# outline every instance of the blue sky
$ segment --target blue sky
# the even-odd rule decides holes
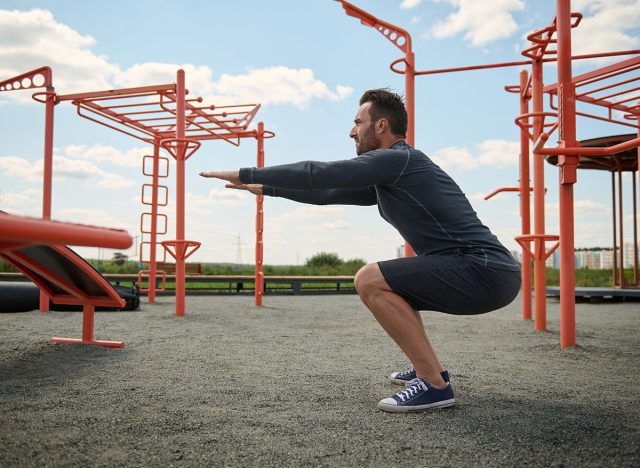
[[[124,1],[97,2],[23,0],[1,0],[0,5],[0,80],[47,64],[53,68],[56,92],[64,93],[173,82],[177,68],[185,68],[190,91],[213,102],[263,102],[258,118],[278,136],[265,144],[267,165],[304,160],[334,160],[355,157],[354,144],[348,137],[360,94],[371,87],[388,87],[403,92],[403,78],[387,68],[401,53],[376,31],[345,15],[338,3],[330,0],[226,1]],[[485,202],[481,197],[499,187],[518,184],[518,131],[513,122],[518,110],[517,96],[504,92],[504,85],[517,84],[518,68],[418,77],[416,84],[416,145],[454,176],[483,221],[512,250],[520,227],[517,196],[507,194]],[[554,17],[554,0],[386,0],[353,0],[356,5],[411,32],[418,70],[521,59],[526,33],[549,24]],[[139,235],[140,186],[148,181],[141,173],[141,157],[152,150],[141,142],[78,117],[68,102],[56,106],[53,218],[126,229],[134,236]],[[297,264],[319,251],[334,251],[344,258],[360,257],[370,261],[394,257],[403,239],[378,216],[376,207],[314,207],[268,197],[265,202],[265,263]],[[203,242],[203,247],[191,259],[195,261],[238,261],[238,238],[242,263],[252,263],[255,210],[253,197],[223,188],[223,184],[196,176],[199,171],[254,166],[256,142],[247,140],[238,148],[221,141],[206,143],[187,163],[187,238]],[[39,216],[44,107],[31,101],[29,92],[0,93],[0,208],[13,213]],[[582,11],[586,18],[574,34],[574,50],[579,53],[639,48],[640,0],[575,0],[572,9]],[[611,245],[609,174],[581,172],[576,187],[576,246]],[[549,165],[546,169],[548,233],[557,233],[557,170]],[[579,139],[634,131],[629,128],[579,120]],[[577,74],[606,63],[589,61],[574,67]],[[171,166],[168,214],[172,218],[174,192]],[[546,82],[555,82],[555,67],[545,66]],[[84,256],[97,257],[97,249],[79,249]],[[172,223],[165,239],[174,239]],[[113,252],[100,253],[108,259]]]

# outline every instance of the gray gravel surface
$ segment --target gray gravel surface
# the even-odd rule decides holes
[[[136,312],[102,312],[96,314],[96,338],[126,341],[124,350],[78,345],[53,345],[47,340],[52,336],[80,336],[81,313],[69,312],[0,314],[0,466],[438,466],[638,466],[640,462],[640,303],[578,304],[578,347],[563,350],[559,348],[558,302],[549,302],[549,332],[535,332],[531,322],[521,321],[519,299],[507,308],[478,317],[459,317],[423,312],[424,322],[444,363],[449,368],[458,406],[419,414],[390,414],[379,411],[375,404],[400,388],[387,382],[389,372],[401,369],[405,359],[355,296],[266,297],[263,309],[254,308],[250,297],[187,297],[187,317],[174,317],[172,298],[165,298]]]

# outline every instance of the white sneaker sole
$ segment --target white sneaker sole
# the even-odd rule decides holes
[[[383,411],[388,412],[396,412],[400,413],[409,412],[419,412],[431,409],[451,407],[455,405],[455,399],[449,399],[430,404],[424,405],[407,406],[399,405],[395,405],[384,403],[381,400],[378,404],[378,408]]]
[[[408,380],[400,379],[389,377],[389,379],[392,383],[397,385],[404,386],[406,382],[410,381]]]

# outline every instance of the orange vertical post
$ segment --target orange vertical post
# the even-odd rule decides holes
[[[176,162],[176,273],[176,281],[175,285],[176,303],[176,316],[185,316],[185,269],[184,246],[182,242],[185,238],[185,143],[185,100],[186,96],[185,79],[185,74],[184,70],[178,70],[177,74],[176,91],[176,137],[177,141]]]
[[[406,65],[404,74],[405,78],[405,103],[408,117],[406,141],[411,146],[415,146],[415,57],[410,46],[410,42],[407,42],[407,48],[405,56]],[[415,252],[406,240],[405,243],[405,256],[414,256]]]
[[[560,192],[559,196],[560,208],[560,258],[561,262],[560,275],[560,346],[564,348],[575,345],[575,271],[573,185],[576,181],[578,156],[572,155],[560,155],[557,162],[560,167]],[[574,148],[579,145],[576,139],[575,88],[572,77],[571,36],[571,23],[570,0],[557,0],[557,55],[558,77],[557,85],[558,89],[559,111],[558,126],[561,148]]]
[[[546,330],[546,269],[544,256],[536,251],[534,259],[534,329],[542,331]],[[539,235],[545,235],[545,212],[544,208],[545,194],[544,157],[534,152],[533,158],[534,226],[534,234]],[[543,109],[543,64],[540,58],[532,61],[532,105],[534,113],[541,113]],[[537,139],[543,131],[543,117],[536,115],[533,119],[533,139]],[[540,244],[544,247],[544,242],[536,243],[536,250]]]
[[[611,183],[612,191],[612,214],[613,236],[612,268],[613,273],[612,278],[612,286],[616,286],[619,284],[618,279],[618,272],[617,261],[618,257],[617,238],[617,216],[616,193],[616,187],[615,172],[613,169],[611,172],[612,179]]]
[[[92,342],[94,335],[94,319],[95,305],[90,303],[83,305],[83,313],[82,334],[82,338],[83,342]]]
[[[622,168],[618,172],[618,206],[620,223],[619,224],[619,241],[620,249],[619,253],[620,269],[620,287],[623,288],[625,287],[625,273],[624,260],[625,256],[624,249],[624,222],[623,199]]]
[[[529,139],[526,128],[521,128],[520,135],[520,191],[519,189],[521,209],[520,211],[521,217],[521,231],[522,235],[527,235],[531,233],[530,222],[530,180]],[[527,249],[522,248],[522,263],[521,270],[522,284],[521,288],[522,294],[522,318],[525,320],[531,320],[532,316],[532,287],[531,279],[532,267],[531,263],[532,259]],[[529,111],[528,71],[522,70],[519,77],[520,101],[520,115],[527,114]]]
[[[263,210],[264,196],[259,194],[256,198],[256,237],[255,260],[255,305],[259,307],[262,306],[262,302],[264,291],[263,253],[263,234],[264,212]],[[257,131],[257,168],[264,167],[264,123],[259,121]]]
[[[43,193],[42,218],[46,220],[51,220],[52,202],[52,165],[53,143],[54,120],[55,92],[53,86],[47,86],[45,110],[45,129],[44,146],[43,169]],[[39,310],[45,312],[50,310],[49,298],[41,289],[40,293]]]
[[[152,174],[152,194],[151,217],[151,223],[149,268],[148,291],[148,303],[155,303],[156,291],[157,252],[157,226],[158,204],[159,169],[160,146],[157,138],[154,142],[153,167]]]
[[[637,205],[638,195],[637,197],[636,181],[640,179],[640,145],[637,149],[637,166],[638,170],[633,175],[634,184],[633,189],[634,217],[634,262],[634,283],[637,287],[640,280],[638,270],[639,266],[638,265],[638,234]],[[640,115],[636,115],[636,121],[638,124],[638,128],[637,132],[639,138],[640,136]]]

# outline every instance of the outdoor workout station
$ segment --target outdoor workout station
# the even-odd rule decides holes
[[[579,27],[582,14],[570,11],[570,0],[557,0],[557,12],[550,24],[529,34],[530,47],[522,51],[524,60],[432,70],[417,71],[409,32],[384,21],[346,1],[338,0],[346,14],[377,30],[405,55],[390,64],[391,71],[405,76],[405,96],[409,122],[406,142],[415,145],[415,77],[446,73],[468,72],[501,67],[521,67],[514,77],[515,85],[495,84],[518,97],[514,102],[514,130],[520,133],[520,148],[518,186],[497,188],[486,200],[501,192],[518,192],[520,200],[520,234],[515,238],[522,248],[522,319],[534,321],[535,330],[546,330],[546,283],[545,260],[558,248],[560,253],[560,347],[574,347],[576,340],[573,185],[579,182],[578,169],[610,171],[611,175],[613,219],[612,223],[614,258],[612,288],[630,295],[638,294],[637,182],[640,139],[640,84],[640,50],[613,51],[573,56],[571,49],[572,29]],[[185,316],[185,262],[200,246],[200,241],[188,239],[185,215],[185,163],[206,140],[223,140],[237,147],[246,138],[257,140],[257,167],[264,167],[264,140],[276,136],[261,123],[251,126],[260,108],[260,103],[217,106],[204,106],[200,97],[190,97],[185,86],[185,72],[177,69],[175,83],[71,94],[56,94],[52,70],[46,66],[0,81],[0,92],[45,88],[32,96],[45,105],[44,162],[42,221],[9,215],[0,215],[0,251],[4,259],[17,267],[41,288],[40,311],[49,311],[49,301],[84,304],[83,339],[73,341],[106,346],[121,346],[122,342],[106,342],[93,340],[93,308],[97,305],[118,303],[119,299],[99,274],[71,252],[61,253],[65,244],[122,248],[131,245],[131,237],[125,232],[51,221],[54,106],[67,101],[76,108],[79,116],[150,144],[150,153],[140,161],[143,173],[151,179],[141,187],[141,200],[145,210],[140,217],[140,259],[147,266],[138,273],[138,284],[146,283],[147,302],[154,303],[157,291],[164,290],[167,274],[158,266],[171,256],[175,261],[175,315]],[[624,280],[623,172],[630,172],[633,201],[633,282]],[[544,161],[558,167],[560,228],[558,233],[546,232]],[[256,197],[255,305],[261,307],[264,293],[263,254],[263,195]],[[596,135],[582,142],[576,140],[577,117],[621,125],[621,135]],[[175,163],[175,239],[160,240],[167,233],[168,218],[160,209],[168,204],[169,192],[160,179],[167,178]],[[627,58],[580,75],[572,75],[573,61],[618,56]],[[63,262],[71,262],[78,271],[70,277],[60,277]],[[543,64],[556,61],[556,75],[543,78]],[[46,255],[33,250],[46,248],[52,251]],[[531,192],[533,197],[533,229],[531,218]],[[405,244],[406,255],[414,255],[410,247]],[[162,156],[162,150],[172,157]]]

